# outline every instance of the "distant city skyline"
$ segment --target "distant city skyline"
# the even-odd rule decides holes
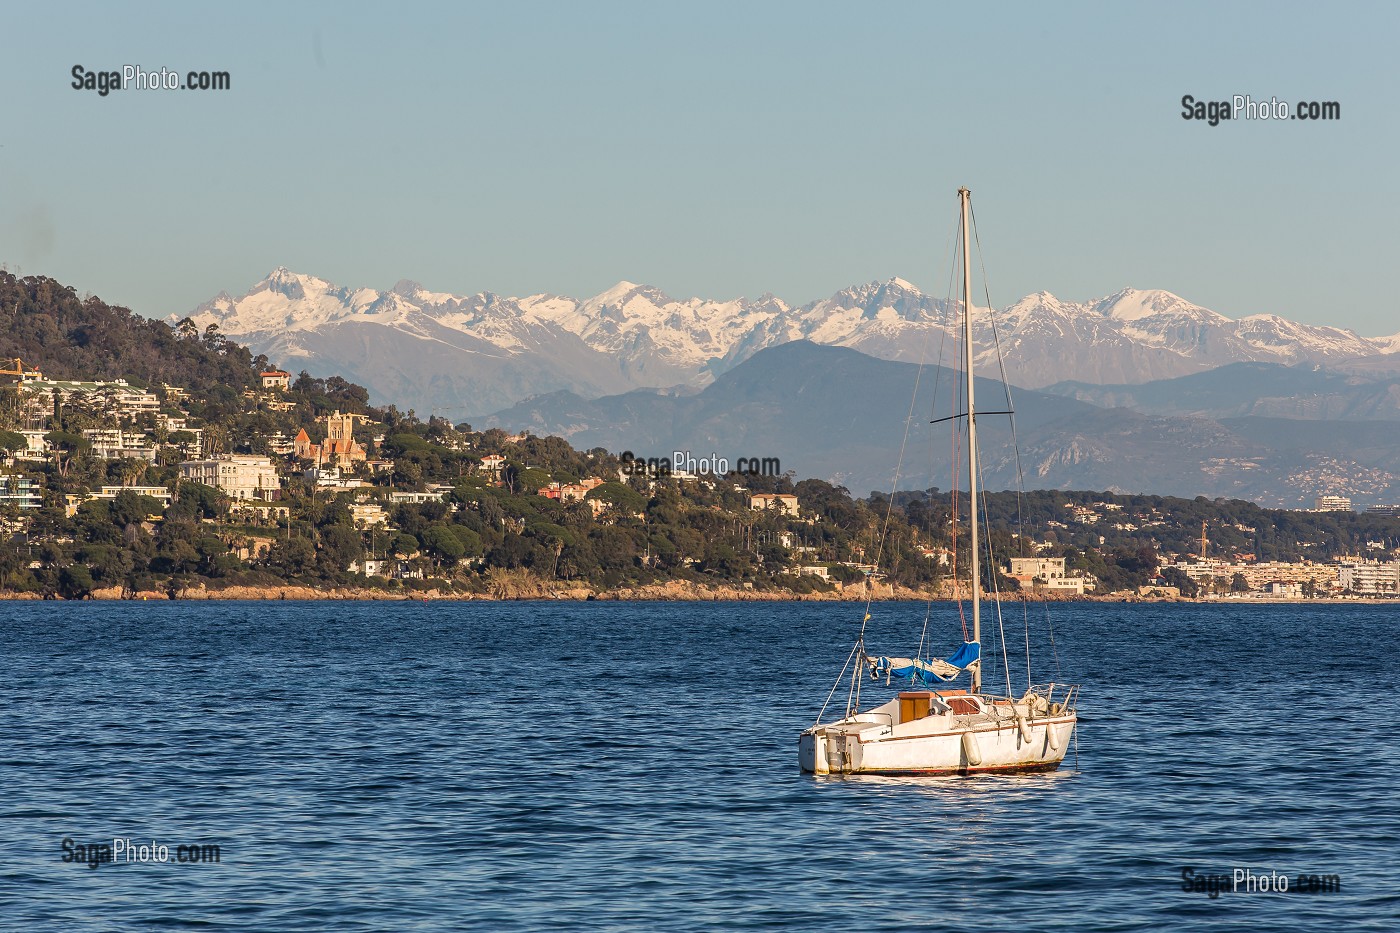
[[[1340,7],[1176,5],[1156,11],[1108,4],[1015,5],[982,11],[908,3],[866,8],[805,4],[412,5],[385,10],[312,4],[205,9],[172,4],[15,9],[6,15],[11,47],[0,61],[9,118],[0,130],[0,263],[51,277],[153,317],[187,313],[222,290],[238,296],[278,265],[345,285],[387,289],[404,277],[440,292],[592,296],[623,280],[651,285],[679,298],[775,295],[799,305],[859,283],[903,277],[933,295],[946,293],[957,186],[972,188],[994,306],[1043,290],[1076,302],[1131,288],[1167,290],[1233,318],[1263,313],[1380,336],[1400,332],[1400,306],[1379,277],[1391,265],[1400,187],[1389,162],[1400,138],[1387,96],[1398,75],[1390,49],[1400,12],[1382,4]],[[1182,96],[1339,102],[1341,120],[1208,123],[1183,119]],[[228,72],[228,91],[74,90],[73,66],[102,73],[128,66]]]

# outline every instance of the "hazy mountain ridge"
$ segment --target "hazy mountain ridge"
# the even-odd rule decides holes
[[[1075,381],[1060,382],[1043,388],[1048,393],[1066,396],[1101,407],[1126,407],[1146,414],[1222,418],[1253,416],[1284,419],[1362,421],[1400,421],[1400,372],[1372,371],[1343,364],[1336,370],[1314,365],[1287,366],[1270,363],[1233,363],[1201,373],[1132,385],[1097,385]]]
[[[201,329],[210,324],[288,368],[351,372],[381,399],[416,408],[492,410],[534,395],[568,389],[581,395],[616,393],[632,388],[684,385],[702,386],[762,349],[797,340],[850,347],[879,358],[908,361],[950,359],[949,325],[958,305],[929,296],[902,278],[856,286],[797,308],[770,294],[751,300],[675,299],[654,288],[625,281],[589,299],[542,294],[515,298],[486,293],[464,296],[429,291],[417,283],[402,280],[387,292],[339,285],[279,268],[239,298],[223,293],[196,309],[192,316]],[[993,365],[998,342],[1012,381],[1035,388],[1060,382],[1068,376],[1090,384],[1127,384],[1170,378],[1242,361],[1337,364],[1351,359],[1400,357],[1400,336],[1368,339],[1342,329],[1298,324],[1273,315],[1252,315],[1235,321],[1162,290],[1127,289],[1091,302],[1068,302],[1042,291],[995,313],[973,309],[980,365]]]
[[[915,365],[877,360],[849,349],[794,342],[764,350],[724,374],[695,396],[677,398],[643,390],[588,401],[568,391],[539,397],[472,421],[476,428],[496,426],[562,436],[581,449],[601,446],[642,456],[667,456],[674,450],[726,456],[776,456],[799,476],[819,476],[845,485],[858,495],[891,488],[915,379]],[[1335,492],[1352,495],[1360,505],[1400,497],[1400,432],[1358,422],[1342,428],[1331,422],[1252,418],[1230,419],[1142,414],[1125,408],[1108,409],[1044,392],[1012,388],[1021,458],[1017,459],[1006,419],[990,416],[978,420],[986,482],[991,489],[1016,488],[1018,468],[1024,473],[1024,487],[1235,497],[1279,507],[1308,506],[1317,494]],[[898,488],[949,487],[952,455],[946,428],[927,427],[936,395],[940,412],[955,395],[950,372],[924,371]],[[988,410],[1000,408],[1005,396],[1000,382],[978,379],[978,397]]]

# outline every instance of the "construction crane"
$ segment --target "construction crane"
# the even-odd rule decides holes
[[[21,358],[17,357],[13,359],[13,368],[0,368],[0,376],[15,376],[22,382],[29,380],[33,380],[42,379],[42,372],[35,368],[25,369]]]

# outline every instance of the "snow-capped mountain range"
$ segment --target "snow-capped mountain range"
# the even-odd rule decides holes
[[[856,286],[798,308],[768,293],[754,300],[673,299],[655,288],[624,281],[589,299],[543,294],[514,298],[485,293],[463,296],[431,291],[404,280],[388,291],[343,287],[280,267],[238,299],[222,292],[189,315],[201,329],[214,322],[220,331],[289,370],[342,374],[370,388],[378,400],[454,416],[492,412],[533,395],[564,389],[589,397],[647,387],[699,387],[766,347],[797,340],[851,347],[874,357],[907,361],[952,361],[956,303],[926,295],[902,278]],[[1095,301],[1067,302],[1041,291],[996,312],[973,308],[980,364],[994,366],[997,342],[1011,382],[1031,389],[1066,380],[1094,383],[1131,384],[1183,375],[1241,361],[1327,364],[1400,352],[1400,335],[1369,339],[1339,328],[1299,324],[1267,313],[1234,320],[1165,291],[1128,289]]]

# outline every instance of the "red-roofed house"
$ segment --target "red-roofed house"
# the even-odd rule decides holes
[[[284,391],[289,388],[290,380],[290,373],[279,370],[271,370],[260,373],[262,388],[266,390],[277,390]]]

